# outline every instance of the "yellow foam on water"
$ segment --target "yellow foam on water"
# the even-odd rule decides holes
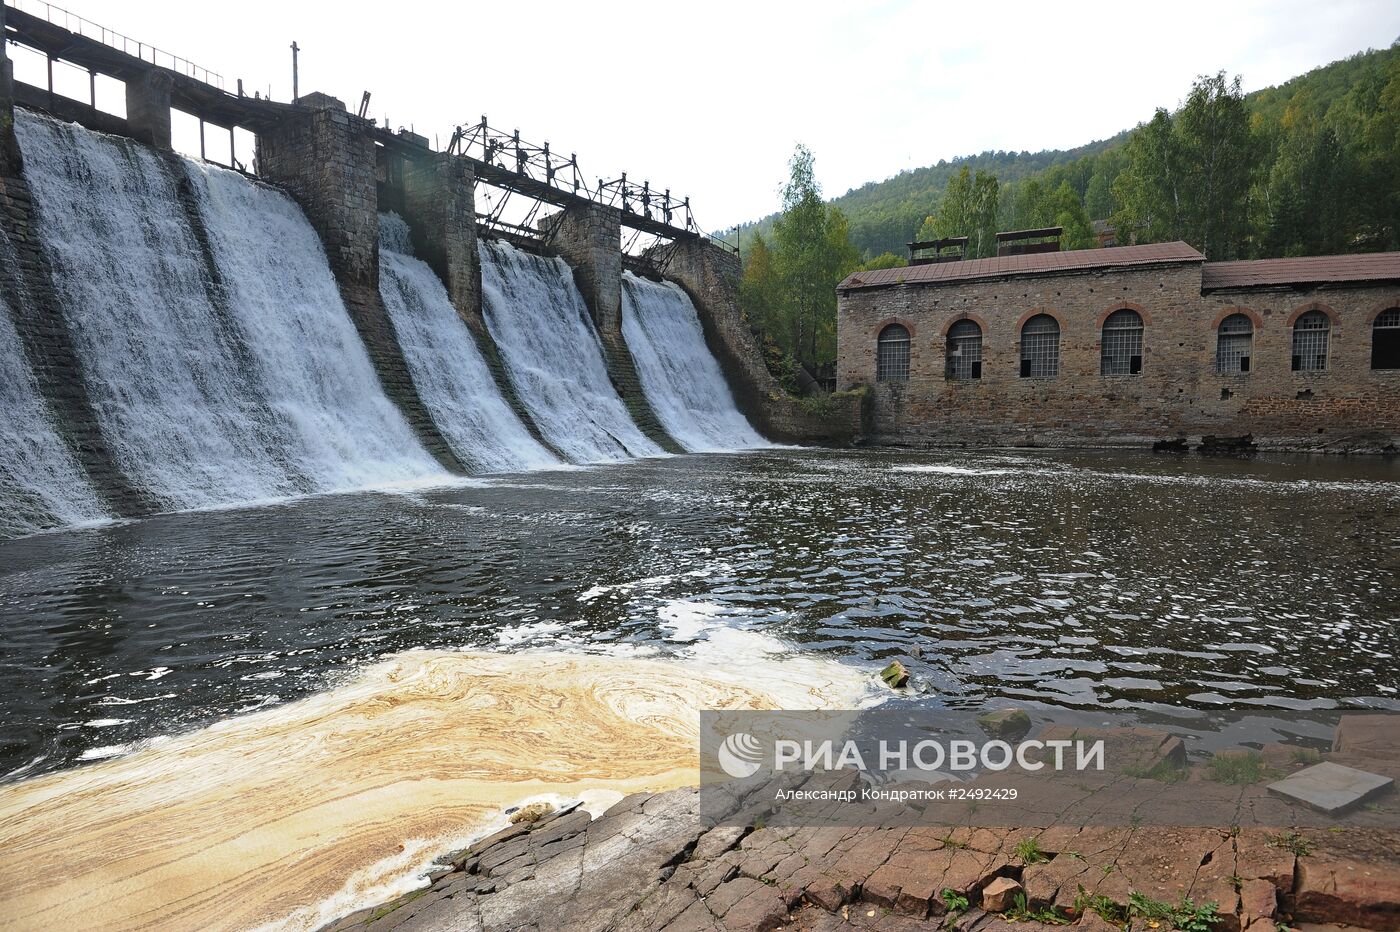
[[[550,653],[464,653],[416,651],[399,654],[364,670],[346,685],[295,703],[234,718],[121,757],[0,788],[0,927],[19,929],[306,929],[409,888],[430,858],[484,829],[505,807],[536,795],[656,791],[696,783],[698,709],[850,707],[868,688],[868,674],[828,661],[772,659],[769,686],[712,665],[627,657]]]

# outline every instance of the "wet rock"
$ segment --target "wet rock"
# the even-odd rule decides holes
[[[1003,912],[1013,907],[1016,903],[1016,898],[1018,894],[1024,895],[1024,889],[1020,883],[1013,879],[1006,877],[999,877],[991,881],[983,891],[982,896],[982,908],[989,912]]]
[[[895,660],[882,670],[880,676],[885,683],[892,688],[900,688],[906,685],[909,679],[909,673],[901,661]]]
[[[1347,715],[1342,716],[1334,732],[1333,747],[1334,751],[1354,756],[1383,760],[1400,760],[1400,729],[1397,725],[1397,717],[1393,714]]]
[[[1228,456],[1249,456],[1257,452],[1257,446],[1253,440],[1252,435],[1247,434],[1242,436],[1226,437],[1211,435],[1204,436],[1197,452],[1207,455]]]
[[[531,823],[536,822],[545,816],[554,812],[555,807],[551,803],[540,801],[517,809],[508,816],[510,824]]]
[[[1030,730],[1032,723],[1030,717],[1024,710],[1012,708],[991,711],[980,714],[976,720],[979,727],[990,737],[1014,742],[1025,736]]]

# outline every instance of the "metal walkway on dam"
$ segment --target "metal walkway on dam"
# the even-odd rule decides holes
[[[234,156],[233,133],[236,127],[257,135],[275,125],[299,106],[244,93],[242,79],[231,92],[221,75],[51,5],[30,0],[14,0],[0,7],[5,40],[46,57],[48,76],[47,87],[15,82],[16,101],[101,130],[120,130],[120,124],[152,119],[139,105],[142,85],[153,77],[168,85],[169,105],[200,120],[200,155],[207,158],[205,125],[221,128],[229,132],[229,167],[256,174],[256,166],[240,164]],[[467,162],[478,181],[505,192],[484,212],[478,212],[478,222],[488,228],[523,237],[548,238],[534,225],[544,205],[565,209],[596,205],[619,211],[621,225],[631,232],[625,252],[645,233],[662,241],[705,239],[729,252],[738,252],[735,246],[704,233],[695,220],[689,200],[629,179],[625,172],[615,179],[589,183],[581,173],[576,153],[562,159],[546,142],[540,145],[523,141],[518,130],[507,133],[490,126],[484,115],[478,123],[456,126],[446,152]],[[364,117],[367,94],[358,117],[364,118],[377,144],[411,159],[433,152],[428,139],[409,130],[392,131]],[[91,77],[89,101],[83,102],[54,91],[54,63],[65,62],[86,71]],[[97,74],[113,78],[127,84],[128,112],[126,119],[97,109]],[[504,208],[524,200],[523,222],[505,219]],[[128,134],[141,138],[140,128],[130,125]]]

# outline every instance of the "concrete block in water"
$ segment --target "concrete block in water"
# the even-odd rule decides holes
[[[1390,778],[1334,763],[1329,761],[1308,768],[1268,786],[1268,792],[1328,814],[1338,814],[1390,789],[1395,781]]]

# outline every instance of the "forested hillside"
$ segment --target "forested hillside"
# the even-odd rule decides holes
[[[1066,249],[1089,245],[1087,220],[1111,218],[1137,240],[1215,236],[1215,243],[1195,242],[1216,258],[1298,254],[1355,249],[1400,248],[1395,232],[1400,211],[1400,167],[1400,44],[1365,52],[1314,70],[1282,85],[1243,95],[1220,75],[1203,91],[1200,82],[1175,115],[1161,111],[1134,130],[1068,151],[987,152],[917,169],[854,189],[828,202],[845,216],[853,245],[867,262],[886,253],[903,256],[906,242],[926,234],[974,233],[978,223],[1011,229],[1067,220]],[[963,219],[938,217],[951,181],[956,189],[961,175],[965,187],[996,198]],[[1193,171],[1205,151],[1226,162],[1211,165],[1233,185],[1223,202],[1215,195],[1191,190]],[[745,246],[755,234],[770,239],[776,214],[741,229]],[[1164,197],[1177,202],[1215,198],[1211,203],[1188,203],[1184,214],[1161,209]],[[1236,216],[1205,218],[1226,211]],[[733,242],[736,230],[721,234]],[[1243,104],[1231,114],[1232,100]]]

